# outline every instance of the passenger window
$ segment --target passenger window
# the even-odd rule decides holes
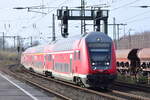
[[[80,60],[80,51],[76,51],[76,60]]]
[[[74,60],[76,60],[76,50],[74,53]]]
[[[44,61],[48,60],[47,59],[47,55],[44,56]]]
[[[80,51],[78,51],[78,60],[80,60]]]
[[[52,59],[52,55],[48,55],[47,57],[48,61],[51,61]]]

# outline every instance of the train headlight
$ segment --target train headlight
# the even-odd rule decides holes
[[[92,66],[96,65],[96,63],[94,62],[92,62]]]
[[[92,69],[95,70],[98,68],[94,66],[93,65]]]
[[[111,64],[108,62],[106,62],[105,65],[109,66]]]

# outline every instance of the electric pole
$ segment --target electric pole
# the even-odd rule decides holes
[[[116,20],[114,16],[113,20],[113,24],[107,24],[109,25],[113,25],[113,38],[116,46],[116,50],[119,46],[119,43],[120,33],[119,29],[120,31],[119,27],[121,26],[124,26],[124,35],[125,33],[125,26],[128,24],[119,23],[121,24],[116,24]],[[116,30],[116,25],[117,27],[117,33]]]
[[[130,33],[132,30],[133,29],[129,29],[129,43],[128,46],[129,44],[129,49],[132,48],[132,44],[131,33]]]
[[[3,31],[3,50],[5,50],[5,40],[4,37],[5,39],[4,33]]]
[[[113,21],[113,37],[116,48],[117,48],[116,41],[116,21],[114,16]]]
[[[31,39],[30,44],[31,48],[33,44],[32,43],[32,36],[29,38]]]
[[[55,15],[53,13],[53,17],[52,28],[53,26],[52,33],[52,41],[55,41],[56,37],[55,36]]]
[[[14,49],[15,47],[15,40],[16,36],[12,37],[14,38]]]
[[[117,50],[119,47],[119,36],[120,38],[119,34],[120,36],[119,25],[121,24],[117,24],[117,37],[118,35],[117,40]]]
[[[82,35],[84,31],[85,33],[85,19],[84,21],[85,13],[85,4],[84,0],[81,0],[81,18],[82,16],[81,23],[81,33]]]
[[[44,11],[44,0],[42,0],[42,16],[45,16],[43,15]]]
[[[20,49],[20,36],[17,36],[17,49],[19,55]]]

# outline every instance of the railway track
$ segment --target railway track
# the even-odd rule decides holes
[[[127,83],[123,82],[119,82],[118,81],[114,82],[112,89],[112,90],[116,91],[115,90],[119,91],[118,90],[123,92],[126,91],[128,93],[141,96],[144,97],[146,97],[150,99],[150,94],[149,96],[150,91],[150,87],[149,86],[134,84]]]
[[[114,85],[124,87],[135,89],[141,91],[145,92],[149,92],[150,94],[150,86],[141,85],[137,84],[132,84],[118,81],[116,81],[115,80]]]
[[[82,90],[82,91],[87,92],[94,94],[100,95],[101,96],[105,96],[109,98],[107,99],[125,99],[123,98],[128,99],[134,100],[132,99],[137,100],[149,100],[149,98],[146,98],[138,96],[131,94],[126,93],[114,90],[108,90],[110,91],[106,93],[111,94],[109,95],[102,93],[98,92],[100,91],[94,91],[89,89],[78,87],[80,86],[76,86],[65,82],[65,83],[61,81],[57,80],[54,80],[50,78],[46,78],[45,76],[30,72],[28,73],[33,74],[43,78],[47,80],[52,80],[58,83],[64,84],[71,87]]]
[[[58,98],[59,97],[65,100],[92,100],[102,100],[100,99],[107,100],[149,100],[150,98],[148,98],[131,94],[115,90],[109,90],[104,92],[97,90],[93,90],[85,88],[82,88],[78,86],[74,85],[70,83],[65,82],[57,80],[47,77],[44,76],[36,73],[31,72],[27,70],[24,70],[20,72],[15,72],[14,74],[14,68],[11,72],[11,74],[17,78],[18,78],[38,87],[48,92],[52,93],[56,95],[58,94]],[[12,70],[12,68],[10,68],[11,70]],[[8,74],[10,74],[9,72]]]
[[[3,71],[3,72],[16,78],[23,81],[27,82],[32,85],[37,87],[51,94],[53,94],[57,97],[64,100],[72,100],[72,99],[59,93],[48,88],[44,86],[42,86],[42,85],[35,82],[31,80],[24,77],[18,76],[18,74],[16,74],[13,72],[8,71],[4,70]]]

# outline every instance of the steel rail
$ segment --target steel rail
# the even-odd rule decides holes
[[[28,79],[18,76],[13,72],[2,71],[5,73],[9,75],[11,74],[12,75],[16,77],[14,78],[16,78],[23,81],[28,82],[28,83],[37,87],[45,91],[53,94],[64,100],[72,100],[72,99],[59,93],[52,90],[48,88],[43,86],[40,84],[34,82]]]
[[[66,82],[58,80],[52,78],[46,77],[44,75],[32,72],[25,69],[21,70],[26,73],[32,74],[34,76],[39,77],[48,81],[52,81],[57,83],[60,84],[69,86],[73,88],[78,89],[87,93],[95,94],[102,97],[113,100],[124,100],[129,99],[134,100],[132,99],[137,100],[148,100],[150,99],[145,97],[134,95],[135,94],[131,94],[124,92],[122,92],[114,90],[109,90],[112,92],[110,93],[104,93],[97,91],[85,88],[82,88],[73,84]],[[71,99],[66,99],[69,100]]]
[[[150,86],[146,86],[137,84],[126,83],[126,82],[115,81],[114,84],[114,85],[119,86],[126,87],[130,88],[135,89],[146,92],[150,92]]]
[[[80,87],[66,82],[61,81],[46,77],[40,74],[35,73],[28,71],[29,73],[35,75],[39,77],[41,77],[47,80],[54,81],[58,83],[59,83],[70,86],[74,88],[76,88],[82,90],[86,92],[93,93],[99,95],[100,95],[109,99],[117,100],[120,99],[118,100],[123,100],[123,98],[113,96],[108,94],[93,90],[85,88]],[[142,97],[143,96],[138,96],[136,95],[123,92],[114,90],[110,90],[112,93],[120,95],[125,97],[125,96],[131,99],[132,100],[132,99],[137,100],[149,100],[150,98]]]

